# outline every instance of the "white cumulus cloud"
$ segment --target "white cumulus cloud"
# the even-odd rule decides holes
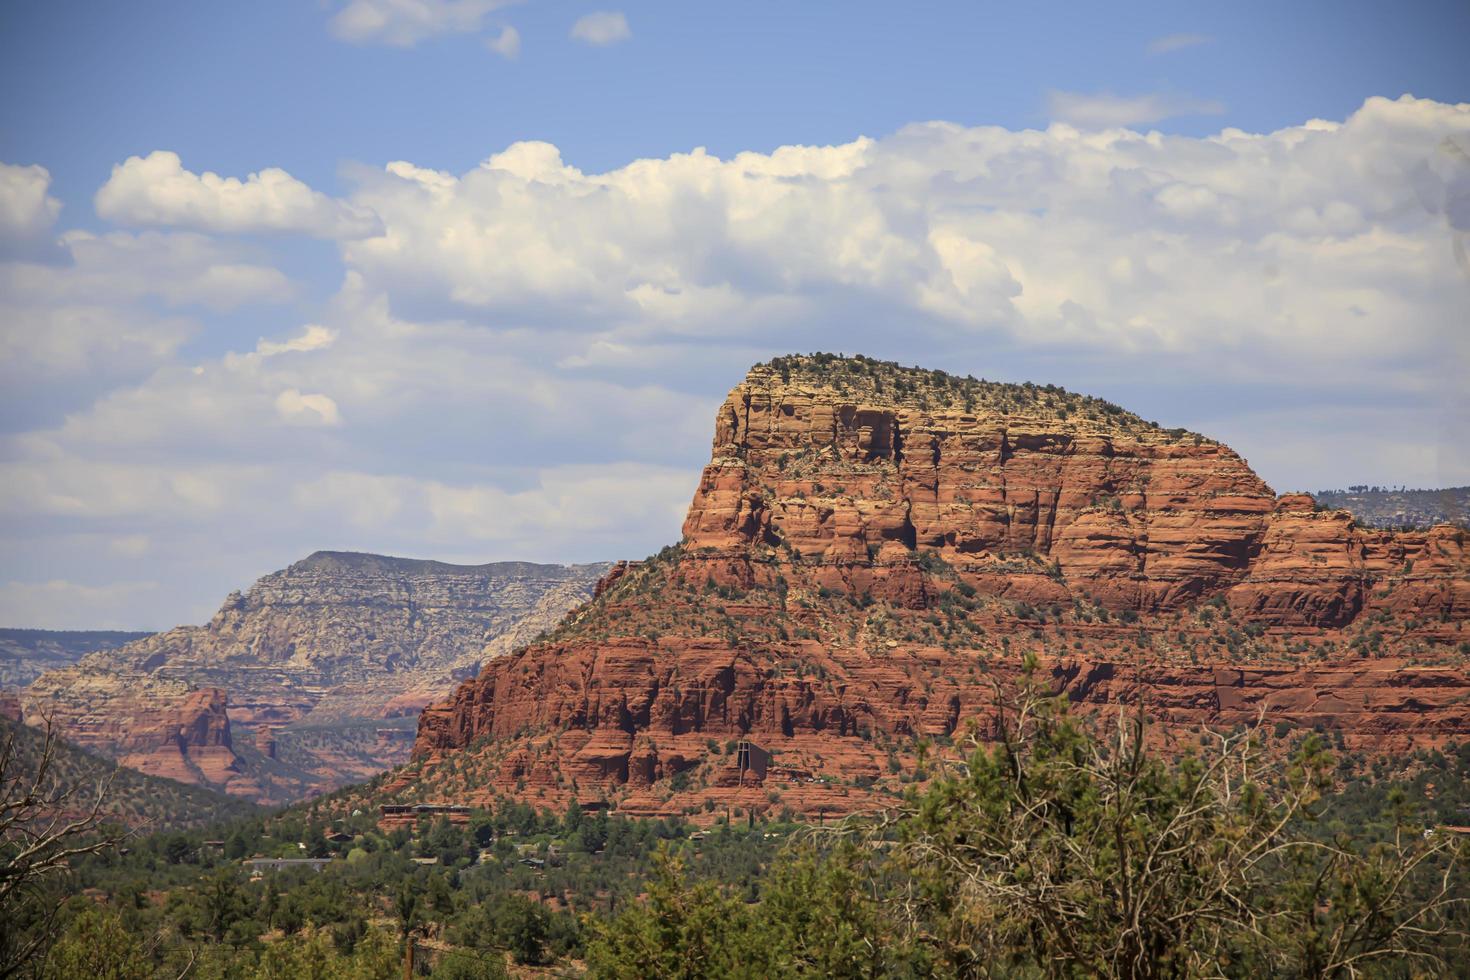
[[[585,560],[642,555],[673,539],[708,448],[715,407],[749,364],[789,350],[845,350],[1011,380],[1057,383],[1117,400],[1153,418],[1228,439],[1280,490],[1363,482],[1427,486],[1465,483],[1466,269],[1462,267],[1470,106],[1407,98],[1369,100],[1345,119],[1200,138],[1057,122],[1040,131],[923,122],[880,137],[718,157],[699,148],[590,173],[548,142],[513,143],[461,174],[399,160],[361,175],[343,205],[380,218],[381,236],[341,236],[342,289],[320,308],[211,317],[290,293],[290,281],[253,253],[191,232],[60,234],[70,264],[0,261],[0,294],[24,315],[4,316],[8,381],[43,378],[24,395],[2,385],[10,431],[0,439],[0,548],[12,569],[41,568],[66,581],[122,581],[124,561],[156,568],[171,590],[145,601],[159,611],[175,589],[204,604],[313,548],[349,548],[459,559]],[[38,421],[22,423],[33,400],[65,377],[107,375],[105,386]]]
[[[115,166],[109,179],[97,192],[94,203],[100,218],[128,224],[178,227],[220,233],[262,232],[269,233],[299,233],[328,238],[366,237],[377,233],[381,226],[372,212],[318,193],[280,168],[267,168],[242,180],[209,172],[197,174],[184,169],[178,154],[158,149],[145,157],[134,156]]]
[[[573,39],[596,46],[607,46],[630,39],[632,35],[625,15],[621,12],[600,11],[587,14],[577,19],[571,28],[570,35]]]
[[[518,0],[350,0],[332,16],[330,30],[339,39],[355,43],[379,43],[402,47],[412,46],[426,39],[446,34],[471,33],[479,31],[490,13],[513,4]]]
[[[248,305],[279,302],[290,297],[293,286],[279,270],[255,260],[251,255],[191,233],[94,234],[72,230],[58,237],[63,262],[15,260],[0,264],[0,378],[20,400],[35,396],[27,387],[39,384],[52,396],[66,379],[102,378],[115,380],[140,375],[164,363],[200,329],[199,310],[211,313],[232,311]]]
[[[299,335],[283,341],[269,341],[263,338],[257,342],[256,353],[262,356],[272,356],[285,353],[315,351],[330,347],[337,337],[337,331],[319,324],[308,324]]]
[[[1248,365],[1247,346],[1348,357],[1428,342],[1452,327],[1451,293],[1461,288],[1442,220],[1418,202],[1413,176],[1445,138],[1470,133],[1470,108],[1417,100],[1372,100],[1343,124],[1314,122],[1264,135],[1230,130],[1206,139],[1110,129],[1096,134],[1058,123],[1043,132],[921,123],[879,140],[717,157],[700,150],[590,175],[567,163],[550,143],[517,143],[460,176],[395,162],[354,196],[384,218],[384,235],[343,244],[348,264],[398,303],[449,304],[474,315],[549,323],[590,335],[583,349],[562,352],[563,363],[673,338],[804,336],[820,344],[837,322],[859,331],[854,308],[903,317],[910,332],[1009,336],[1016,344],[1108,350],[1231,353]]]
[[[303,393],[293,388],[281,392],[275,399],[275,407],[280,416],[293,424],[334,426],[340,424],[341,418],[335,401],[329,396],[318,393]]]
[[[0,162],[0,243],[11,241],[22,242],[38,238],[49,232],[61,209],[61,202],[49,194],[50,172],[42,166],[19,166]]]

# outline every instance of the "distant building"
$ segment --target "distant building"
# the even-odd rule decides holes
[[[736,764],[739,771],[740,784],[744,784],[748,775],[756,783],[764,781],[770,758],[769,752],[757,744],[747,739],[739,742],[736,754]]]
[[[731,788],[764,783],[770,769],[772,775],[784,781],[789,776],[785,767],[771,765],[771,752],[749,739],[742,739],[735,744],[734,750],[726,755],[724,764],[717,770],[714,781],[715,786]]]

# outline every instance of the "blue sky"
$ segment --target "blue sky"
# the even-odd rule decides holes
[[[0,15],[0,588],[0,620],[12,625],[162,627],[207,616],[223,593],[321,546],[460,559],[590,560],[647,554],[673,538],[707,449],[714,407],[751,362],[794,349],[852,350],[997,378],[1059,383],[1228,440],[1280,491],[1354,483],[1470,483],[1464,447],[1470,162],[1470,7],[1462,3],[1174,4],[587,4],[482,0],[5,5]]]
[[[85,222],[84,203],[117,161],[164,146],[177,150],[194,169],[241,174],[276,165],[323,191],[340,191],[339,170],[346,161],[380,163],[409,154],[420,165],[460,172],[512,141],[537,138],[557,144],[567,161],[591,173],[703,145],[721,156],[793,143],[824,144],[889,133],[910,122],[935,119],[1016,129],[1046,125],[1051,90],[1133,96],[1159,92],[1220,103],[1222,111],[1163,120],[1165,131],[1203,135],[1227,125],[1262,133],[1317,117],[1341,120],[1371,95],[1414,95],[1453,103],[1470,97],[1464,38],[1470,35],[1470,6],[1462,3],[1241,3],[1228,5],[1039,3],[780,3],[623,5],[633,37],[599,50],[568,38],[570,23],[594,7],[557,2],[513,4],[486,15],[483,30],[432,36],[409,47],[336,41],[328,29],[332,8],[306,0],[265,0],[250,5],[156,1],[110,4],[61,0],[44,4],[8,4],[0,15],[0,77],[5,93],[0,151],[7,161],[43,162],[52,172],[56,190]],[[518,59],[489,55],[482,40],[502,25],[515,25],[523,40]],[[1170,37],[1199,42],[1152,54],[1149,45]]]

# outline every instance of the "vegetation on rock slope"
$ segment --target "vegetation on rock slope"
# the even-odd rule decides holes
[[[873,406],[907,406],[922,409],[962,409],[967,412],[991,412],[1070,422],[1074,425],[1091,424],[1126,431],[1157,430],[1175,438],[1196,436],[1182,429],[1166,429],[1102,398],[1071,392],[1054,384],[1008,383],[955,375],[940,370],[905,366],[860,355],[837,355],[821,353],[781,356],[753,367],[747,381],[758,382],[762,376],[785,385],[805,385],[833,389],[856,402]]]
[[[893,667],[909,698],[941,704],[958,685],[988,686],[1030,654],[1052,663],[1075,657],[1122,663],[1140,661],[1190,670],[1217,663],[1313,666],[1343,662],[1369,663],[1386,655],[1463,668],[1470,664],[1470,643],[1453,650],[1412,637],[1413,624],[1376,613],[1336,636],[1301,636],[1267,629],[1238,617],[1220,598],[1161,616],[1142,617],[1080,600],[1042,604],[1007,600],[972,589],[934,553],[920,551],[911,560],[927,570],[936,593],[928,604],[915,610],[867,595],[828,590],[803,576],[804,560],[785,559],[773,584],[718,585],[702,571],[705,558],[674,545],[629,568],[598,596],[537,642],[542,649],[593,647],[630,638],[656,645],[668,638],[693,637],[721,642],[765,672],[770,685],[789,683],[835,703],[852,680],[840,654]],[[512,756],[529,756],[528,767],[545,763],[552,771],[548,782],[518,782],[521,797],[539,806],[561,806],[570,795],[588,796],[558,756],[559,729],[506,740],[484,737],[441,758],[417,760],[395,774],[345,792],[360,805],[424,799],[471,800],[484,799]],[[774,778],[766,787],[762,811],[776,817],[789,807],[801,811],[805,797],[820,788],[834,812],[891,804],[910,786],[910,772],[925,741],[949,742],[947,735],[926,731],[897,733],[858,723],[855,750],[877,767],[847,763],[834,772],[822,766],[824,749],[781,745],[780,764],[813,771],[816,784]],[[691,766],[659,780],[646,791],[691,819],[723,810],[717,787],[718,771],[730,761],[733,743],[722,735],[703,740],[708,750]],[[1384,769],[1372,737],[1335,731],[1331,736],[1345,773]],[[1269,725],[1262,735],[1270,752],[1282,756],[1303,731],[1291,725]],[[1173,730],[1175,745],[1190,746],[1209,736],[1205,725],[1191,725]],[[614,803],[628,795],[626,787],[603,789]],[[948,755],[954,750],[941,744],[932,750]]]
[[[588,958],[597,976],[762,976],[1105,977],[1398,976],[1422,970],[1466,971],[1470,889],[1464,874],[1469,850],[1445,831],[1422,832],[1397,787],[1378,797],[1379,809],[1363,808],[1327,821],[1330,760],[1316,737],[1306,738],[1285,766],[1264,761],[1249,734],[1222,737],[1213,749],[1167,763],[1144,749],[1145,722],[1120,718],[1116,733],[1096,734],[1068,716],[1061,702],[1026,697],[1005,720],[998,745],[975,745],[963,764],[946,768],[922,792],[911,792],[888,817],[802,837],[777,859],[756,906],[686,873],[676,860],[664,862],[645,902],[597,928]],[[1335,832],[1343,818],[1362,820],[1347,832]],[[1454,769],[1470,764],[1464,751]]]
[[[104,812],[108,819],[143,832],[212,825],[258,813],[260,809],[249,802],[195,786],[137,772],[59,740],[55,744],[49,788],[76,787],[79,792],[74,802],[81,806],[90,806],[95,798],[95,787],[106,786]],[[0,717],[0,744],[13,737],[17,761],[22,769],[34,769],[44,744],[44,732]]]

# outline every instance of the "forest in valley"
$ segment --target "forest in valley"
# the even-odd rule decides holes
[[[1006,715],[998,742],[974,743],[962,762],[924,758],[907,796],[887,812],[817,826],[732,812],[700,827],[681,819],[639,820],[574,805],[557,814],[506,800],[457,822],[441,817],[384,830],[377,812],[344,812],[333,798],[199,828],[138,835],[76,812],[48,842],[44,791],[28,805],[22,772],[12,765],[6,775],[3,973],[10,977],[332,978],[557,976],[640,977],[939,977],[1470,976],[1470,879],[1465,830],[1470,821],[1470,745],[1423,750],[1356,778],[1317,732],[1296,736],[1291,753],[1267,752],[1251,730],[1213,733],[1195,753],[1167,758],[1148,751],[1145,718],[1076,717],[1063,701],[1026,695]]]

